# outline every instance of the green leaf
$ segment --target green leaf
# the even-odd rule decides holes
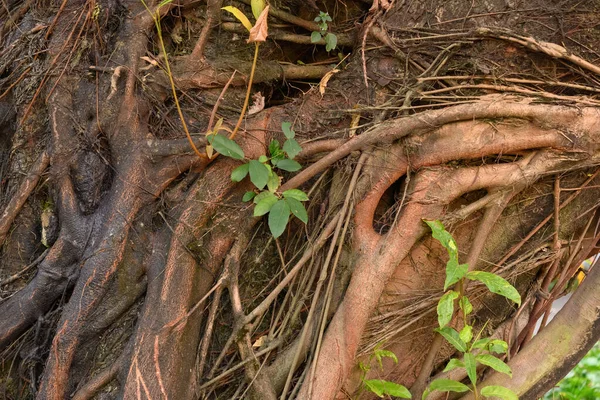
[[[266,191],[260,193],[255,197],[253,202],[256,204],[266,197],[273,197],[278,198],[273,193]]]
[[[311,41],[312,43],[316,43],[320,41],[322,37],[321,33],[317,31],[313,31],[311,34]]]
[[[284,134],[287,139],[293,139],[295,136],[295,132],[292,128],[291,130],[291,123],[289,122],[282,122],[282,130]]]
[[[251,160],[249,163],[249,170],[250,178],[252,182],[258,189],[262,190],[266,185],[269,179],[269,169],[262,163],[256,160]]]
[[[460,360],[456,358],[451,358],[448,363],[444,369],[443,372],[447,372],[457,368],[463,368],[465,367],[464,363]]]
[[[489,351],[500,354],[505,354],[508,350],[508,346],[507,342],[504,341],[499,339],[494,339],[492,340],[491,340],[488,346]]]
[[[230,157],[234,159],[241,160],[244,158],[244,153],[240,146],[232,140],[224,136],[219,134],[210,135],[209,140],[214,149],[225,156]]]
[[[256,194],[256,193],[252,191],[249,191],[245,193],[242,199],[245,202],[247,202],[255,198]]]
[[[466,343],[469,343],[472,339],[473,338],[472,327],[471,325],[465,325],[461,330],[459,333],[460,338]]]
[[[477,361],[482,364],[490,367],[496,371],[509,375],[512,379],[512,370],[508,365],[498,358],[494,356],[486,354],[479,355],[475,357]]]
[[[383,369],[382,360],[384,358],[389,358],[393,359],[395,363],[399,363],[396,354],[391,351],[383,349],[375,349],[374,352],[375,357],[381,369]]]
[[[275,156],[276,154],[277,153],[281,151],[279,141],[272,139],[269,145],[269,153],[271,156]]]
[[[470,390],[468,386],[465,385],[460,382],[448,379],[437,379],[432,382],[422,396],[422,400],[426,399],[426,398],[431,392],[435,390],[447,392],[456,392],[460,393],[465,392]]]
[[[294,172],[300,170],[302,167],[299,163],[293,160],[289,159],[283,159],[277,163],[277,168],[290,172]]]
[[[258,19],[265,7],[265,1],[263,0],[251,0],[251,4],[252,12],[256,20],[257,19]]]
[[[331,33],[327,33],[324,39],[325,39],[326,45],[326,51],[328,52],[336,48],[337,46],[337,37],[335,34]]]
[[[490,342],[491,342],[491,338],[484,338],[477,340],[472,346],[473,349],[485,349]]]
[[[521,297],[517,290],[508,282],[498,275],[492,273],[481,271],[472,271],[466,274],[467,279],[483,282],[491,292],[501,295],[515,302],[519,307],[521,304]]]
[[[258,161],[262,163],[266,163],[268,161],[268,157],[265,155],[261,155],[260,157],[259,155]]]
[[[465,342],[461,339],[458,332],[452,328],[445,326],[447,327],[439,328],[435,329],[435,331],[442,335],[446,340],[458,350],[462,352],[467,352],[467,346]]]
[[[437,220],[423,220],[429,226],[432,231],[432,237],[439,241],[442,246],[447,249],[449,255],[457,255],[457,248],[456,243],[449,232],[445,230],[445,228],[441,221]]]
[[[271,170],[270,172],[269,170],[269,178],[267,183],[267,187],[270,192],[275,192],[279,187],[281,183],[281,177],[279,177],[276,173]]]
[[[459,306],[461,310],[466,314],[464,315],[468,315],[472,312],[473,308],[473,307],[469,300],[466,296],[462,296],[459,301]]]
[[[299,201],[293,198],[286,198],[285,201],[288,204],[289,208],[293,214],[294,215],[299,219],[306,224],[308,221],[308,217],[307,212],[303,204]]]
[[[282,194],[284,198],[293,198],[299,201],[308,201],[309,199],[306,193],[298,189],[291,189],[284,191]]]
[[[458,264],[457,260],[452,259],[447,262],[446,268],[446,277],[444,285],[444,290],[447,290],[450,286],[454,284],[464,277],[468,270],[468,264]]]
[[[285,141],[283,148],[284,152],[285,151],[291,160],[294,158],[301,152],[302,148],[296,140],[292,138]]]
[[[476,365],[476,361],[474,356],[472,353],[468,352],[464,354],[464,358],[463,358],[467,374],[470,380],[473,385],[476,385],[477,379]]]
[[[242,11],[235,7],[231,6],[227,6],[222,8],[222,9],[231,13],[241,22],[246,29],[250,32],[252,28],[252,25],[248,18],[242,13]]]
[[[438,321],[440,328],[442,328],[448,324],[451,320],[454,312],[454,300],[459,297],[459,293],[453,290],[445,293],[441,298],[438,303],[437,307]]]
[[[290,213],[290,209],[286,201],[282,200],[278,200],[272,207],[269,213],[268,224],[271,232],[274,238],[278,238],[284,231],[287,225],[289,219]]]
[[[497,386],[491,385],[493,386],[486,386],[480,390],[480,394],[486,397],[492,397],[492,396],[500,398],[504,400],[519,400],[518,396],[511,390],[505,387],[501,386]]]
[[[410,399],[412,397],[411,394],[406,387],[400,385],[393,382],[382,380],[375,379],[371,380],[365,380],[363,381],[366,387],[373,393],[382,398],[384,395],[388,395],[397,397]]]
[[[277,203],[278,199],[275,195],[269,192],[262,192],[267,193],[271,196],[264,196],[259,200],[254,209],[254,216],[256,217],[264,215],[269,212],[276,203]]]
[[[248,173],[249,169],[249,164],[246,163],[234,169],[231,174],[231,180],[234,182],[239,182],[245,178]]]

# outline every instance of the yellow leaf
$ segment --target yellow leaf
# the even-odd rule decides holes
[[[253,14],[256,20],[258,20],[261,14],[265,7],[265,1],[263,0],[251,0],[251,6]]]
[[[242,13],[242,11],[235,7],[231,6],[227,6],[222,8],[222,9],[231,13],[243,24],[246,29],[250,32],[252,28],[252,25],[248,18]]]
[[[208,158],[211,159],[214,153],[212,145],[207,145],[206,148],[206,153]]]
[[[319,84],[319,90],[321,95],[323,95],[327,86],[328,82],[332,76],[341,71],[338,69],[334,69],[329,71],[324,75]]]
[[[265,42],[268,35],[267,17],[268,17],[269,6],[267,6],[262,12],[257,20],[255,25],[250,31],[250,35],[247,43],[258,42]]]

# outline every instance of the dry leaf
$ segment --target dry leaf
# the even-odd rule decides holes
[[[324,75],[319,84],[319,90],[322,96],[323,95],[324,95],[328,82],[332,76],[341,71],[338,69],[334,69],[329,71]]]
[[[260,337],[253,343],[252,347],[257,348],[259,348],[264,344],[265,340],[265,336],[264,335]]]
[[[139,58],[149,63],[151,65],[156,67],[158,66],[158,62],[155,60],[151,58],[146,56],[143,56]]]
[[[361,117],[361,112],[357,112],[352,114],[352,116],[349,133],[349,137],[354,137]],[[358,109],[360,105],[356,105],[352,108],[357,109]]]
[[[266,97],[262,96],[261,92],[258,92],[253,95],[253,104],[249,107],[248,111],[248,115],[250,115],[255,114],[263,110],[265,106],[265,98]]]
[[[260,15],[255,24],[250,31],[249,38],[247,43],[259,42],[265,42],[268,35],[268,29],[267,22],[268,12],[270,7],[267,5]]]

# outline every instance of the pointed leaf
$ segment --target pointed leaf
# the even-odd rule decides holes
[[[293,198],[299,201],[308,201],[309,199],[306,193],[298,189],[291,189],[284,191],[282,194],[284,198]]]
[[[451,358],[448,363],[444,369],[443,372],[447,372],[457,368],[464,368],[464,363],[460,360],[456,358]]]
[[[468,270],[468,264],[458,264],[458,260],[449,260],[446,267],[446,277],[444,285],[444,290],[447,290],[447,288],[456,283],[465,276]]]
[[[279,187],[281,183],[281,177],[280,177],[275,173],[271,170],[269,174],[269,178],[267,183],[267,187],[270,192],[275,192]]]
[[[267,197],[272,197],[277,199],[277,195],[276,197],[273,193],[266,191],[260,193],[255,197],[253,202],[256,204],[257,204],[262,200]]]
[[[410,393],[407,388],[401,385],[397,384],[393,382],[382,380],[374,379],[372,380],[365,380],[363,381],[366,387],[373,393],[380,397],[384,397],[384,395],[394,396],[401,398],[406,398],[410,399],[412,397]]]
[[[255,198],[256,194],[256,193],[252,191],[249,191],[245,193],[242,199],[242,201],[247,202]]]
[[[251,160],[249,163],[249,170],[250,178],[252,182],[258,189],[262,190],[266,185],[269,179],[269,169],[262,163],[256,160]]]
[[[472,348],[475,349],[485,349],[490,342],[491,342],[491,338],[482,338],[473,343]]]
[[[290,214],[290,210],[287,202],[283,200],[278,200],[272,207],[269,213],[268,224],[271,232],[274,238],[278,238],[284,231],[287,225],[289,218]]]
[[[508,345],[505,341],[498,339],[494,339],[492,340],[491,340],[488,346],[489,351],[495,353],[502,354],[506,353],[508,349]]]
[[[252,12],[256,20],[257,19],[258,19],[265,7],[265,1],[263,0],[251,0],[251,4]]]
[[[283,159],[277,163],[277,168],[290,172],[294,172],[300,170],[302,167],[299,163],[293,160],[289,159]]]
[[[283,149],[287,154],[291,160],[292,159],[295,158],[302,150],[302,148],[296,140],[292,138],[285,141],[283,148]]]
[[[249,169],[249,164],[244,164],[234,169],[231,174],[231,180],[234,182],[239,182],[245,178],[248,173]]]
[[[470,380],[473,385],[476,385],[477,379],[476,365],[476,361],[474,355],[468,352],[464,354],[464,358],[463,358],[467,374]]]
[[[231,6],[227,6],[222,8],[224,10],[229,12],[235,16],[243,25],[246,29],[250,32],[252,28],[252,25],[248,18],[242,13],[242,11],[235,7]]]
[[[437,379],[432,382],[422,396],[422,400],[426,399],[429,394],[430,393],[435,390],[446,392],[456,392],[460,393],[465,392],[470,390],[468,386],[465,385],[460,382],[448,379]]]
[[[435,331],[442,335],[446,340],[458,350],[462,352],[467,352],[467,346],[465,342],[461,339],[458,332],[452,328],[446,326],[446,327],[435,329]]]
[[[244,158],[244,153],[240,146],[232,140],[224,136],[219,134],[210,135],[209,140],[214,149],[225,156],[230,157],[234,159],[241,160]]]
[[[336,48],[337,46],[337,37],[336,35],[331,33],[327,33],[327,34],[324,39],[325,39],[326,45],[326,51],[328,52]]]
[[[271,156],[275,156],[275,154],[281,150],[280,148],[280,144],[278,140],[272,139],[269,145],[269,153]]]
[[[437,307],[438,321],[440,328],[442,328],[448,324],[451,320],[454,312],[454,300],[459,297],[459,293],[453,290],[445,293],[441,298],[438,303]]]
[[[291,130],[291,123],[286,121],[287,122],[282,122],[282,130],[284,134],[287,139],[293,139],[295,136],[295,132],[292,128]]]
[[[376,357],[379,361],[383,358],[389,358],[393,359],[395,363],[399,363],[396,354],[391,351],[383,349],[378,349],[374,351],[375,358]]]
[[[314,43],[318,43],[322,38],[322,37],[321,33],[317,31],[313,31],[311,34],[311,42]]]
[[[267,21],[269,6],[267,5],[261,13],[257,19],[255,25],[251,28],[249,36],[247,43],[260,42],[265,42],[268,35],[268,26]]]
[[[466,296],[462,296],[459,301],[459,305],[460,309],[464,312],[465,315],[469,315],[472,312],[473,308],[473,307],[469,300]]]
[[[475,280],[484,283],[491,292],[501,295],[515,302],[519,307],[521,304],[521,297],[517,290],[508,282],[498,275],[492,273],[481,271],[472,271],[467,273],[466,277],[471,280]]]
[[[487,386],[481,389],[479,393],[486,397],[497,397],[504,400],[519,400],[518,396],[511,390],[505,387],[501,386],[497,386],[491,385],[493,386]]]
[[[512,379],[512,370],[508,365],[498,358],[494,356],[487,354],[484,354],[476,356],[476,360],[480,363],[484,365],[488,366],[497,371],[509,375]]]
[[[293,198],[286,198],[285,201],[288,205],[292,213],[299,219],[306,224],[308,221],[308,217],[307,212],[303,204],[299,201]]]
[[[461,330],[459,333],[460,338],[466,343],[468,343],[472,340],[473,336],[472,330],[472,326],[468,325],[465,325]]]
[[[271,196],[266,196],[259,200],[254,209],[254,216],[256,217],[264,215],[269,212],[276,203],[277,203],[278,199],[276,196],[269,192],[265,192],[271,194]]]

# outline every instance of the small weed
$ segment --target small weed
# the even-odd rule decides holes
[[[311,35],[311,42],[316,43],[323,39],[326,44],[326,51],[329,52],[337,47],[337,37],[334,33],[328,32],[329,27],[327,23],[332,21],[332,19],[328,13],[320,11],[319,15],[313,20],[318,23],[320,30],[318,31],[313,31]]]

